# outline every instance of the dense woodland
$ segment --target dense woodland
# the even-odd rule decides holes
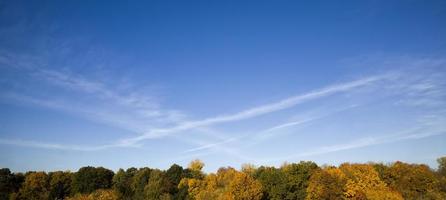
[[[221,168],[215,173],[206,174],[202,171],[204,164],[198,160],[192,161],[186,169],[175,164],[166,170],[147,168],[130,168],[126,170],[119,169],[116,173],[103,167],[82,167],[76,172],[65,171],[13,173],[7,168],[0,169],[0,199],[20,200],[25,199],[37,200],[50,199],[87,200],[93,199],[106,200],[122,199],[131,199],[139,200],[148,199],[173,200],[177,199],[206,200],[217,199],[234,200],[299,199],[446,199],[446,156],[437,160],[439,164],[438,169],[434,170],[423,164],[411,164],[400,162],[385,164],[376,163],[358,164],[344,163],[337,167],[333,166],[319,166],[312,162],[306,162],[283,164],[280,168],[264,166],[257,167],[247,164],[243,165],[240,171],[230,167]]]

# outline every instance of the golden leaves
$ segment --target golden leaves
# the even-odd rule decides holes
[[[191,178],[193,179],[188,178],[184,179],[180,182],[180,187],[187,186],[189,194],[192,199],[201,200],[215,199],[220,200],[260,200],[262,196],[262,188],[260,182],[254,179],[250,176],[242,172],[240,172],[232,168],[220,168],[216,174],[210,174],[203,179],[199,179]]]

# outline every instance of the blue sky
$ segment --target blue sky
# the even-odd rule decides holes
[[[113,169],[145,166],[165,168],[174,163],[185,165],[196,157],[206,163],[205,171],[213,171],[222,166],[239,166],[243,163],[278,166],[287,161],[313,160],[319,164],[338,164],[344,162],[387,162],[399,160],[436,166],[435,159],[446,154],[446,10],[445,1],[182,1],[118,2],[92,1],[10,1],[0,3],[0,165],[16,171],[35,170],[75,170],[85,165],[102,166]]]

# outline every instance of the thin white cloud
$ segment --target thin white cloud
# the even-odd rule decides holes
[[[102,150],[113,147],[117,147],[119,146],[113,145],[101,145],[89,146],[69,145],[63,144],[47,143],[35,141],[28,140],[6,139],[1,139],[0,137],[0,144],[7,145],[21,146],[45,149],[56,150],[60,150],[81,151],[95,151]],[[139,146],[135,146],[133,147],[137,147]]]
[[[234,157],[244,162],[250,162],[254,160],[250,157],[245,155],[239,151],[238,151],[237,147],[233,146],[234,145],[229,146],[225,146],[220,144],[228,144],[232,142],[235,142],[242,136],[238,137],[226,138],[224,133],[220,132],[208,127],[195,128],[193,132],[200,133],[200,135],[196,134],[196,136],[206,136],[212,138],[216,138],[219,142],[212,142],[209,140],[197,139],[194,137],[180,137],[180,135],[172,135],[172,137],[176,138],[182,141],[187,142],[194,145],[198,145],[198,147],[190,149],[183,151],[183,153],[192,156],[197,154],[190,153],[202,150],[216,150],[219,152],[225,153]],[[216,151],[207,151],[207,155]],[[183,157],[188,157],[187,155]]]
[[[339,93],[346,92],[384,80],[388,80],[396,77],[396,74],[384,74],[386,75],[375,76],[363,78],[355,81],[338,84],[319,89],[305,94],[293,96],[274,103],[260,106],[245,110],[229,115],[223,115],[196,121],[186,121],[177,126],[169,128],[153,129],[139,136],[121,140],[114,144],[92,147],[70,146],[55,144],[48,144],[16,140],[3,140],[2,143],[7,144],[43,148],[81,150],[98,150],[115,147],[130,147],[134,146],[143,140],[157,138],[167,136],[171,134],[187,130],[205,127],[221,123],[243,120],[289,108],[302,103]],[[201,146],[191,149],[185,151],[192,152],[217,147],[225,151],[231,152],[232,150],[218,147],[223,144],[235,141],[236,140],[231,138],[219,142],[209,143],[199,142]],[[359,141],[353,144],[348,145],[334,146],[324,150],[322,152],[338,151],[343,149],[356,148],[366,145],[370,145],[377,141],[371,140]],[[305,123],[315,119],[305,119],[298,121],[290,122],[270,128],[269,132],[280,129]],[[88,84],[80,83],[75,85],[82,88],[87,91],[101,91],[100,87],[95,84]],[[416,87],[412,90],[426,90],[434,87],[426,84],[422,87]],[[102,93],[106,94],[108,93],[105,89]],[[63,75],[58,79],[65,79]],[[320,152],[312,152],[315,153],[322,153]],[[67,81],[71,83],[72,81]]]
[[[133,93],[127,94],[120,92],[101,82],[89,80],[84,77],[70,73],[46,69],[41,69],[37,67],[26,67],[18,64],[18,69],[22,71],[19,74],[32,83],[22,83],[15,80],[8,80],[15,85],[15,89],[0,91],[0,98],[15,104],[20,103],[30,104],[71,113],[83,115],[87,119],[116,127],[117,126],[135,133],[140,133],[157,127],[175,124],[184,119],[185,115],[176,110],[169,110],[161,108],[152,96]],[[50,96],[35,91],[47,91],[49,89],[62,92],[52,92]],[[39,87],[40,84],[33,84],[42,81],[49,84],[49,87],[43,88]],[[73,91],[79,92],[79,94],[72,94]]]
[[[221,145],[229,143],[237,140],[240,137],[235,137],[227,139],[226,140],[214,143],[206,144],[195,148],[189,149],[183,152],[184,153],[186,153],[198,151],[211,148]]]
[[[61,150],[93,151],[116,147],[130,147],[138,144],[143,140],[167,136],[187,130],[201,128],[227,122],[243,120],[289,108],[302,103],[363,87],[387,78],[380,76],[366,78],[351,82],[326,87],[309,93],[288,98],[278,102],[249,109],[228,115],[222,115],[195,121],[185,121],[184,115],[180,112],[162,109],[150,96],[121,94],[107,84],[96,81],[89,80],[84,77],[58,71],[46,70],[36,70],[35,77],[44,79],[49,83],[60,87],[66,90],[75,90],[105,101],[95,101],[93,105],[81,106],[73,106],[72,103],[78,99],[67,100],[63,99],[41,99],[31,96],[22,99],[37,105],[75,113],[82,113],[89,118],[93,116],[94,121],[105,121],[112,126],[116,124],[134,132],[143,133],[141,136],[125,139],[109,145],[89,146],[81,146],[43,143],[32,141],[0,139],[0,143],[4,144]],[[423,94],[423,98],[416,96],[401,103],[407,105],[422,105],[437,106],[443,102],[445,96],[437,96],[433,99],[435,87],[428,83],[412,89],[417,95],[422,91],[430,91]],[[35,64],[43,66],[47,63],[39,57],[30,57],[22,56],[18,58],[14,55],[7,55],[2,53],[0,60],[0,67],[7,63],[14,67],[22,66],[26,69],[35,69]],[[337,151],[371,145],[380,141],[373,138],[366,138],[355,143],[331,146],[318,151],[323,152]],[[217,149],[240,156],[233,148],[227,148],[223,145],[235,141],[228,139],[221,142],[210,143],[205,141],[201,142],[193,140],[190,142],[205,146],[203,149]],[[416,65],[421,67],[441,64],[445,62],[433,63],[428,59],[410,59],[403,64]],[[291,122],[271,128],[270,133],[281,129],[306,123],[311,120],[303,120]],[[156,120],[169,121],[168,125],[158,126],[151,123]],[[419,134],[406,135],[407,139],[414,139],[427,136]],[[50,50],[49,56],[57,55],[59,48]],[[101,109],[93,107],[104,104],[113,104]],[[144,116],[136,119],[131,117],[140,113]],[[371,63],[382,66],[382,59],[378,58],[378,63]],[[401,86],[406,87],[411,84],[404,82]],[[189,152],[199,151],[200,146]],[[125,109],[115,109],[116,105]],[[177,137],[184,140],[188,137]],[[212,134],[217,138],[221,139],[218,135]],[[394,61],[388,65],[395,65]],[[404,94],[408,90],[402,90]],[[165,127],[163,128],[152,128],[154,127]]]
[[[169,128],[153,129],[139,136],[121,140],[114,144],[98,146],[97,148],[89,147],[77,148],[77,146],[73,146],[67,149],[78,150],[86,149],[97,150],[114,147],[131,147],[144,140],[158,138],[167,136],[171,134],[187,130],[199,128],[227,122],[243,120],[278,111],[289,108],[302,103],[338,93],[345,92],[374,83],[375,82],[393,77],[388,74],[382,75],[363,78],[355,81],[338,84],[333,85],[304,94],[290,97],[277,102],[248,109],[229,115],[223,115],[196,121],[187,121],[179,124],[180,125]],[[100,91],[108,96],[111,96],[107,90],[101,89],[102,87],[97,84],[90,83],[87,81],[79,79],[71,79],[62,74],[50,72],[57,80],[58,84],[62,84],[68,87],[75,87],[88,92]],[[33,142],[25,142],[17,143],[11,142],[9,143],[23,146],[38,147],[53,147],[53,150],[64,145],[51,144],[49,145],[44,144],[40,145]],[[60,109],[70,108],[64,105],[52,104],[52,102],[34,100],[36,101],[32,102],[45,106]],[[292,126],[290,124],[282,126]],[[225,151],[230,151],[230,149],[225,149]],[[210,146],[219,146],[217,144]],[[208,148],[207,146],[202,149]]]
[[[113,101],[121,105],[145,109],[154,116],[160,116],[160,112],[154,109],[158,109],[158,103],[154,102],[151,97],[141,96],[134,94],[127,96],[121,95],[112,90],[108,89],[103,83],[94,81],[88,80],[83,77],[57,71],[45,69],[38,69],[34,74],[35,76],[45,80],[54,85],[57,85],[62,87],[80,91],[98,96],[103,99],[108,99]]]
[[[430,116],[428,113],[432,114],[430,118],[422,122],[425,125],[439,124],[432,117],[436,118],[435,113],[436,113],[440,116],[444,116],[443,106],[445,105],[444,100],[446,93],[444,89],[445,81],[437,74],[432,75],[430,74],[417,73],[419,74],[401,76],[388,84],[380,85],[380,88],[389,90],[400,99],[397,103],[408,106],[427,106],[433,108],[438,108],[433,111],[426,110],[423,116]],[[411,139],[418,139],[445,133],[441,131],[422,131],[417,133],[402,135],[394,135],[391,137],[377,138],[371,137],[365,138],[349,143],[323,147],[312,151],[302,153],[298,155],[293,155],[299,157],[315,155],[363,147],[385,143]],[[274,136],[274,133],[281,129],[293,126],[301,125],[321,117],[310,116],[306,116],[306,118],[299,120],[281,124],[256,134],[246,134],[252,136],[249,141],[256,141],[258,138]],[[215,143],[205,144],[200,147],[195,148],[192,150],[203,150],[218,147],[220,142],[213,142]],[[387,92],[383,90],[379,90],[382,92]],[[222,144],[225,144],[224,139]],[[247,145],[245,141],[244,146]]]
[[[182,131],[200,127],[204,127],[227,122],[238,121],[247,119],[286,109],[302,103],[338,93],[345,92],[361,87],[372,84],[372,83],[386,79],[393,78],[395,74],[386,74],[384,75],[374,76],[368,77],[353,81],[329,86],[324,88],[300,95],[293,96],[274,103],[264,105],[245,110],[229,115],[223,115],[196,121],[184,122],[177,126],[171,128],[159,129],[154,129],[145,133],[140,136],[123,140],[122,139],[121,144],[133,144],[144,140],[158,138]]]
[[[333,114],[339,112],[349,109],[357,107],[359,105],[351,105],[346,107],[329,111],[323,114],[314,114],[307,116],[303,119],[295,121],[283,123],[261,131],[259,131],[256,133],[249,133],[241,134],[237,137],[225,138],[219,137],[220,141],[218,142],[205,143],[200,146],[186,150],[185,152],[191,152],[210,149],[219,147],[225,144],[242,140],[244,140],[244,146],[249,147],[257,144],[262,141],[266,140],[271,137],[278,136],[277,132],[283,129],[295,126],[303,125],[308,123],[322,118]]]
[[[186,117],[181,111],[161,108],[155,95],[147,95],[147,91],[140,91],[141,85],[135,88],[128,84],[124,84],[131,87],[121,91],[118,86],[124,80],[120,79],[118,83],[112,84],[115,80],[107,82],[101,79],[96,79],[71,72],[66,68],[62,68],[66,70],[55,70],[48,67],[48,62],[52,60],[44,55],[37,55],[33,56],[21,54],[8,53],[0,57],[0,66],[5,67],[5,70],[13,72],[19,79],[7,77],[1,81],[7,86],[5,90],[0,92],[0,97],[16,96],[20,96],[24,103],[29,102],[35,105],[41,105],[45,107],[67,111],[66,107],[72,107],[70,112],[75,113],[88,113],[87,119],[103,122],[111,121],[108,125],[116,126],[123,123],[115,123],[116,119],[124,118],[123,120],[133,128],[132,132],[139,133],[158,127],[171,126],[180,122]],[[101,74],[99,68],[94,74],[96,75]],[[51,92],[51,95],[45,95],[44,92]],[[33,103],[37,101],[44,103],[39,104]],[[55,57],[59,51],[55,49]],[[92,63],[92,65],[100,65],[100,63]],[[97,117],[89,117],[92,114]]]
[[[297,121],[289,122],[275,126],[264,131],[262,132],[272,132],[277,131],[277,130],[286,128],[299,125],[306,123],[310,121],[312,121],[316,118],[309,118],[305,119]]]
[[[123,129],[131,132],[136,133],[145,129],[141,126],[137,119],[131,116],[128,116],[128,113],[121,114],[117,113],[112,110],[99,109],[93,106],[81,106],[74,104],[70,104],[66,102],[62,102],[59,100],[52,100],[42,99],[35,97],[12,93],[3,93],[1,97],[11,101],[15,104],[24,104],[41,107],[64,112],[77,114],[82,116],[86,119],[91,121],[98,122]]]

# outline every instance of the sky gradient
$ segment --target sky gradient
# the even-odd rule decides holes
[[[311,160],[321,164],[337,165],[343,162],[389,162],[398,160],[416,163],[426,163],[435,168],[435,158],[446,155],[446,1],[213,1],[160,1],[119,3],[100,1],[2,1],[0,7],[0,165],[15,171],[38,170],[75,170],[83,166],[102,166],[112,169],[147,166],[165,168],[174,163],[185,165],[196,157],[206,163],[205,171],[213,171],[222,166],[238,167],[245,162],[260,165],[280,165],[284,162]]]

